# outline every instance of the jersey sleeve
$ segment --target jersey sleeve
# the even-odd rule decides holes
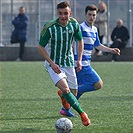
[[[79,25],[78,22],[75,22],[75,31],[74,35],[75,41],[79,41],[82,40],[82,33]]]
[[[45,26],[44,26],[42,31],[41,31],[39,44],[44,47],[48,44],[50,38],[50,34],[49,29]]]
[[[98,36],[98,32],[94,33],[96,34],[96,40],[94,44],[94,46],[99,46],[101,44]]]

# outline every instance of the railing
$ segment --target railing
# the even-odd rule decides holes
[[[45,22],[52,19],[56,17],[56,4],[63,0],[0,0],[0,44],[3,44],[10,45],[10,38],[11,32],[13,27],[11,23],[12,19],[18,14],[19,8],[21,5],[25,6],[30,19],[29,23],[28,36],[28,40],[27,45],[32,45],[36,46],[38,44],[40,32]],[[133,39],[132,41],[133,23],[132,13],[133,7],[133,0],[102,0],[107,4],[108,8],[108,11],[110,15],[109,18],[108,27],[109,31],[108,36],[110,36],[112,30],[116,25],[116,19],[120,17],[124,20],[124,24],[130,31],[130,35],[131,37],[129,46],[132,46]],[[89,4],[93,4],[97,5],[100,0],[68,0],[70,4],[72,9],[73,15],[78,21],[80,23],[84,21],[85,21],[84,14],[84,10],[85,6]]]

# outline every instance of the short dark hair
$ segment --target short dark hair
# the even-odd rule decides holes
[[[24,6],[21,6],[19,9],[25,8],[26,9]]]
[[[66,2],[62,2],[57,5],[57,9],[62,8],[64,8],[69,7],[70,9],[70,4],[69,6],[68,2],[64,1]]]
[[[97,13],[98,9],[95,5],[88,5],[87,7],[86,5],[85,12],[86,13],[89,11],[87,10],[92,11],[96,11]]]

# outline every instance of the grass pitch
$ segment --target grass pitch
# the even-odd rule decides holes
[[[43,62],[0,62],[0,133],[56,133],[55,127],[55,123],[57,119],[63,117],[58,113],[62,106],[61,102],[57,94],[57,88],[53,84],[48,74],[43,66]],[[133,131],[132,122],[133,118],[132,114],[133,86],[133,63],[129,62],[92,62],[93,67],[99,74],[104,81],[104,85],[102,89],[94,92],[85,93],[79,100],[80,105],[89,116],[91,120],[92,124],[86,128],[82,125],[80,117],[76,118],[69,118],[73,123],[74,126],[71,133],[132,133]],[[71,110],[78,115],[73,109]]]

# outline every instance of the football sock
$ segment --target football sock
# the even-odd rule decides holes
[[[81,108],[78,102],[78,101],[74,95],[70,92],[67,94],[62,94],[62,95],[71,106],[72,107],[80,114],[83,112],[84,112]]]
[[[77,100],[81,97],[83,93],[77,93],[77,97],[76,95]]]
[[[81,93],[93,91],[95,90],[94,86],[89,84],[81,84],[83,85],[79,85],[78,88],[78,93]]]
[[[76,98],[79,99],[82,95],[85,91],[86,92],[95,91],[95,89],[93,85],[87,84],[82,84],[84,85],[79,85],[78,88],[78,92]]]

